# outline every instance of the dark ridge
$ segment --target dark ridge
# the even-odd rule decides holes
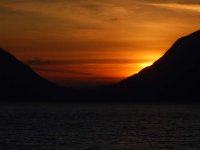
[[[200,44],[200,31],[197,31],[189,35],[181,38],[177,40],[167,52],[151,66],[145,68],[139,72],[139,73],[125,79],[118,84],[117,84],[116,88],[119,92],[121,96],[130,99],[179,99],[196,99],[200,98],[199,92],[200,92]]]
[[[16,58],[12,55],[5,51],[4,49],[0,48],[0,59],[3,60],[16,60]]]
[[[2,49],[0,49],[0,93],[1,101],[32,101],[32,100],[37,101],[56,100],[60,100],[67,99],[73,96],[74,94],[74,90],[70,88],[66,88],[50,82],[47,80],[41,77],[36,73],[28,66],[24,64],[18,60],[12,55]]]
[[[11,101],[23,100],[28,101],[47,101],[51,100],[56,101],[72,101],[76,100],[84,102],[89,101],[115,101],[148,102],[152,102],[157,101],[162,102],[177,101],[184,102],[182,101],[192,102],[200,100],[200,31],[196,31],[190,35],[178,39],[164,55],[150,66],[143,69],[138,73],[127,78],[120,82],[113,85],[91,88],[75,89],[63,87],[50,82],[47,80],[41,77],[28,66],[22,63],[13,56],[4,50],[0,48],[0,97],[2,101],[6,100]]]

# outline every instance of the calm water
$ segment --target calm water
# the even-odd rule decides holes
[[[194,104],[121,104],[59,104],[55,105],[39,104],[0,105],[0,150],[174,150],[200,150],[200,105]]]

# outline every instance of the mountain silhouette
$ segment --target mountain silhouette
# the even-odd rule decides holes
[[[118,83],[111,85],[92,88],[75,89],[63,87],[53,83],[41,77],[28,66],[19,61],[15,57],[4,50],[0,48],[0,100],[17,100],[36,101],[52,100],[73,101],[75,100],[88,101],[151,101],[197,101],[200,97],[200,31],[196,31],[190,35],[178,39],[166,53],[159,59],[150,66],[143,69],[138,73],[125,79]]]
[[[41,77],[37,74],[28,66],[24,64],[18,60],[12,55],[2,49],[0,49],[0,95],[1,101],[6,100],[14,101],[17,100],[24,100],[28,101],[33,100],[58,99],[62,99],[68,97],[70,97],[74,92],[74,90],[69,88],[62,87],[50,82],[47,80]]]
[[[170,100],[168,99],[175,100],[198,100],[200,97],[200,31],[197,31],[189,35],[181,38],[176,41],[172,46],[163,56],[150,66],[145,68],[138,73],[121,81],[120,83],[116,84],[112,90],[112,93],[118,93],[116,97],[123,99],[136,99],[161,100],[165,99]]]

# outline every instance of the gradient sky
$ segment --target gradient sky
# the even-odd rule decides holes
[[[144,67],[149,65],[165,53],[166,51],[177,38],[190,33],[196,30],[200,29],[200,0],[104,0],[0,0],[0,47],[7,50],[16,56],[16,57],[29,65],[41,75],[50,80],[70,86],[91,85],[112,83],[120,80],[137,72]]]

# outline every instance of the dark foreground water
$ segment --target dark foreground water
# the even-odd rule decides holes
[[[0,150],[200,150],[200,104],[118,104],[98,104],[56,104],[17,104],[19,105],[10,104],[0,106]]]

